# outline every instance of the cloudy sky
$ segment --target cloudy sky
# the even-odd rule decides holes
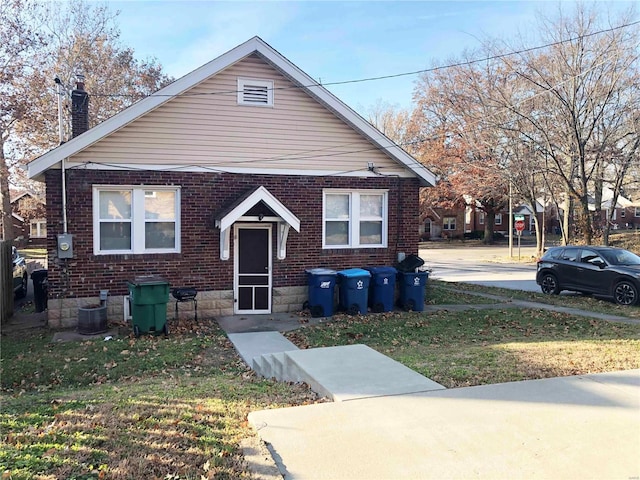
[[[467,49],[477,48],[482,38],[493,37],[516,43],[520,35],[525,45],[537,45],[533,27],[540,12],[551,14],[559,8],[557,1],[445,1],[409,1],[405,2],[371,1],[342,2],[334,1],[238,1],[228,2],[206,1],[135,1],[107,1],[110,8],[121,12],[118,18],[124,44],[134,48],[139,58],[156,57],[169,75],[178,78],[252,37],[257,35],[308,74],[323,83],[348,81],[415,71],[447,63]],[[408,75],[393,79],[372,81],[327,87],[353,108],[362,112],[380,101],[406,108],[411,106],[412,92],[417,75]],[[619,11],[635,2],[618,1],[601,5]],[[570,2],[562,2],[563,8],[570,8]]]

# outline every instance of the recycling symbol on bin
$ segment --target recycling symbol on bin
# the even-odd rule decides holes
[[[386,285],[390,282],[389,281],[388,278],[384,278],[383,280],[383,284]]]
[[[363,289],[364,283],[362,280],[358,280],[356,286],[357,284],[357,289]]]
[[[420,284],[420,277],[414,277],[414,286],[419,286]]]

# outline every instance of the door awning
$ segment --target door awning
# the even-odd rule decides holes
[[[237,220],[278,222],[278,259],[286,259],[286,243],[290,226],[299,233],[300,229],[300,220],[262,185],[242,196],[218,214],[215,218],[215,226],[221,230],[220,241],[220,258],[227,261],[230,257],[230,228]],[[246,218],[245,214],[261,202],[274,213],[274,217],[261,215],[256,218]]]

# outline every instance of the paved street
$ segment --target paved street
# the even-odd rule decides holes
[[[426,248],[420,249],[419,256],[425,260],[425,265],[432,269],[431,278],[444,281],[459,282],[527,291],[539,291],[539,287],[535,281],[536,266],[533,260],[529,263],[517,263],[518,247],[514,246],[514,254],[516,260],[509,260],[509,250],[507,245],[487,247],[476,247]],[[527,246],[520,249],[520,260],[532,259],[536,248]]]

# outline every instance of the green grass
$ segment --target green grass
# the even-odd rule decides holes
[[[449,282],[438,282],[438,288],[450,291],[451,295],[455,295],[456,291],[466,292],[471,292],[494,295],[507,299],[522,300],[566,307],[636,319],[640,319],[640,305],[628,307],[618,305],[609,299],[606,299],[578,294],[547,295],[536,292],[530,292],[463,283]]]
[[[476,295],[468,294],[459,291],[459,289],[451,288],[447,282],[428,280],[425,295],[425,303],[429,305],[468,305],[501,303],[501,301]]]
[[[43,329],[1,336],[0,363],[1,410],[0,415],[0,472],[10,479],[127,479],[150,478],[181,479],[222,478],[250,478],[239,444],[245,438],[255,436],[245,420],[251,410],[305,404],[318,401],[306,386],[259,379],[245,366],[224,334],[215,326],[202,322],[173,326],[170,337],[154,336],[133,337],[127,328],[113,341],[87,340],[81,342],[51,343],[52,332]],[[396,312],[363,316],[335,315],[333,321],[317,326],[307,326],[287,335],[301,347],[364,343],[448,387],[474,385],[555,376],[640,368],[640,325],[604,322],[542,310],[514,308],[509,302],[480,310],[473,305],[497,301],[452,291],[451,287],[471,287],[428,281],[427,299],[431,305],[445,306],[445,310],[419,313]],[[446,305],[466,303],[468,310],[446,309]],[[582,305],[590,305],[595,299],[575,298]],[[504,293],[495,289],[485,289],[493,293]]]
[[[612,323],[541,310],[505,308],[488,310],[442,311],[431,313],[393,313],[343,318],[330,324],[319,326],[312,326],[287,334],[293,342],[304,348],[354,344],[366,344],[434,380],[448,387],[454,387],[596,372],[640,368],[640,325]]]
[[[302,385],[294,385],[259,379],[241,361],[225,335],[216,327],[204,327],[182,328],[170,337],[125,337],[109,341],[50,343],[51,333],[45,331],[2,338],[1,377],[3,391],[0,418],[0,472],[5,472],[3,478],[20,479],[50,478],[79,479],[107,478],[112,479],[157,478],[250,478],[238,443],[253,434],[245,419],[251,410],[303,404],[315,401],[315,395]]]

